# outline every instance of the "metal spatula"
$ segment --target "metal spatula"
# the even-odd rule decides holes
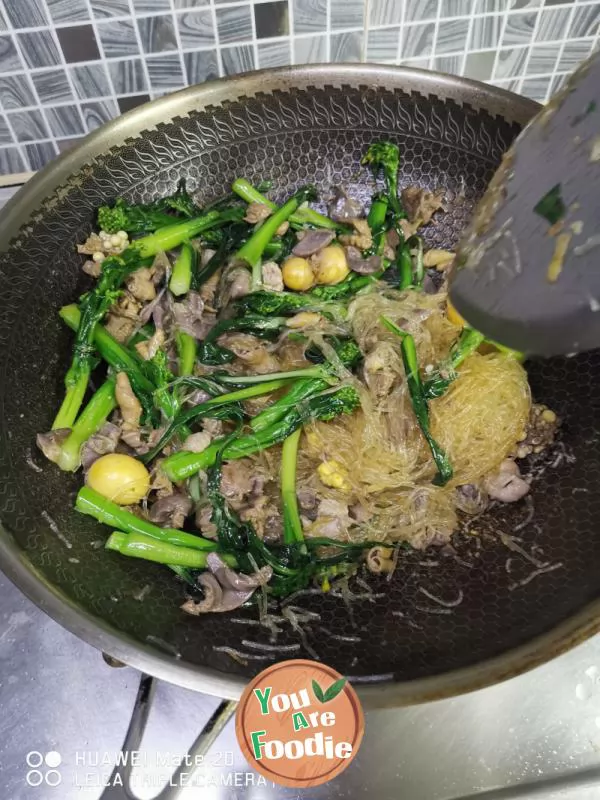
[[[457,310],[477,331],[516,350],[543,355],[565,354],[600,347],[600,52],[588,60],[569,80],[565,88],[526,127],[507,154],[479,206],[472,223],[460,245],[451,284],[451,299]]]

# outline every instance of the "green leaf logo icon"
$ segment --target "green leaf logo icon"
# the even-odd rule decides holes
[[[322,703],[326,703],[334,699],[341,693],[347,681],[344,677],[337,680],[333,683],[324,691],[320,686],[317,681],[313,679],[312,686],[313,691],[318,701]]]

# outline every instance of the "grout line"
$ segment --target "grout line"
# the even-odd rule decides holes
[[[256,30],[256,23],[254,11],[254,2],[250,7],[251,25],[252,35],[251,42],[253,49],[254,69],[259,69],[259,63],[258,46]]]
[[[139,50],[142,66],[147,83],[149,93],[152,89],[150,75],[147,61],[147,57],[153,55],[149,53],[145,53],[142,43],[141,35],[137,24],[134,6],[133,5],[133,0],[128,0],[128,5],[133,22],[133,26]]]
[[[547,102],[550,98],[555,76],[559,73],[559,66],[567,41],[566,37],[565,39],[559,46],[558,52],[554,66],[553,73],[548,86],[543,103]],[[575,4],[572,4],[572,6],[565,29],[568,33],[570,29],[575,11]]]
[[[187,73],[183,51],[178,21],[174,14],[175,11],[174,0],[169,0],[169,5],[171,12],[171,17],[173,24],[175,37],[177,45],[177,50],[179,54],[184,86],[188,86],[191,85],[187,77]]]
[[[326,36],[326,62],[329,63],[331,62],[331,37],[332,33],[331,26],[331,4],[330,0],[326,0],[326,26],[325,30]]]
[[[405,60],[403,54],[402,49],[402,45],[404,41],[404,33],[406,25],[406,3],[403,2],[401,5],[401,13],[400,18],[398,39],[397,46],[395,63],[399,65],[403,61]]]
[[[499,37],[499,41],[502,42],[504,38],[505,33],[508,20],[508,7],[504,12],[502,21],[500,26]],[[501,48],[497,48],[495,55],[491,73],[490,80],[492,80],[498,76],[496,74],[499,62],[499,57],[501,52],[502,52]]]
[[[438,0],[434,25],[434,33],[432,43],[432,51],[429,57],[429,69],[435,69],[435,59],[439,56],[446,56],[449,54],[436,54],[441,14],[441,2]]]
[[[522,73],[527,76],[527,71],[531,58],[534,45],[537,43],[537,34],[540,26],[542,15],[542,10],[543,6],[540,6],[537,11],[530,42],[528,46]],[[517,87],[518,94],[522,92],[523,84],[523,77]]]
[[[361,45],[360,62],[366,62],[368,57],[368,44],[370,24],[370,18],[371,0],[363,0],[363,31]]]
[[[475,16],[472,14],[470,17],[468,25],[465,51],[461,63],[460,72],[459,75],[464,76],[465,72],[467,59],[469,52],[477,52],[470,49],[471,39],[473,33]],[[471,8],[474,8],[476,0],[471,0]]]
[[[217,59],[218,72],[220,77],[224,77],[224,71],[221,50],[221,46],[218,29],[216,8],[215,5],[215,0],[210,0],[210,8],[213,27],[214,38],[215,42],[214,47]]]
[[[295,64],[295,59],[294,14],[293,0],[288,0],[288,29],[289,33],[287,38],[289,38],[290,54],[290,63],[291,65]]]
[[[100,59],[93,62],[84,62],[77,66],[102,63],[109,84],[113,91],[113,99],[116,94],[115,89],[110,71],[108,68],[108,64],[103,44],[100,37],[98,25],[94,15],[93,9],[91,5],[91,0],[83,0],[87,8],[90,15],[91,25],[93,29],[100,55]],[[83,126],[87,129],[87,125]]]

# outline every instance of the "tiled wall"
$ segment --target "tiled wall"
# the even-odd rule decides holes
[[[38,169],[90,130],[147,100],[191,84],[260,67],[328,61],[368,61],[430,68],[485,80],[542,101],[560,86],[566,74],[597,45],[600,29],[600,2],[585,0],[320,0],[0,0],[0,174]]]

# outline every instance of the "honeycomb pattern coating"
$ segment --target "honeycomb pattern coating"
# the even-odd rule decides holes
[[[399,144],[402,154],[400,184],[417,183],[428,188],[445,187],[448,212],[424,231],[429,245],[452,247],[518,127],[497,117],[429,95],[348,87],[277,92],[199,112],[162,125],[117,148],[69,181],[50,203],[40,197],[40,209],[0,258],[0,507],[0,518],[40,577],[62,591],[74,603],[135,638],[178,653],[185,662],[249,676],[261,670],[267,661],[250,661],[247,667],[212,649],[221,645],[240,647],[241,638],[269,641],[257,628],[230,624],[220,615],[192,618],[180,612],[181,587],[163,567],[126,559],[93,546],[105,538],[108,530],[71,510],[80,478],[61,474],[35,452],[35,433],[48,429],[62,393],[62,382],[70,351],[71,335],[60,325],[55,312],[87,287],[74,246],[92,229],[95,207],[120,195],[145,202],[172,190],[182,174],[205,202],[224,194],[235,176],[274,180],[274,194],[280,198],[308,180],[316,183],[325,195],[332,184],[342,183],[367,203],[373,190],[372,178],[359,164],[360,155],[373,139],[388,137]],[[523,504],[505,509],[502,517],[487,521],[480,536],[458,536],[453,551],[403,554],[393,581],[369,579],[374,590],[386,593],[382,600],[354,603],[352,617],[338,598],[300,598],[297,603],[322,615],[306,638],[321,659],[358,680],[405,679],[434,675],[496,655],[545,631],[598,595],[600,540],[596,528],[600,518],[598,426],[600,399],[595,383],[600,367],[598,353],[535,364],[530,371],[534,393],[564,418],[563,445],[574,457],[545,472],[534,487],[535,518],[518,533],[527,549],[537,542],[549,563],[562,562],[563,567],[510,592],[509,583],[530,573],[532,566],[504,548],[489,531],[510,530],[525,516]],[[460,606],[436,614],[420,587],[448,601],[464,596]],[[52,532],[44,511],[71,545],[70,549]],[[360,637],[360,643],[332,639],[320,626],[340,637]],[[287,645],[300,639],[289,629],[279,640]],[[135,597],[148,583],[152,587],[142,603]],[[509,555],[512,559],[510,577],[506,569]]]

